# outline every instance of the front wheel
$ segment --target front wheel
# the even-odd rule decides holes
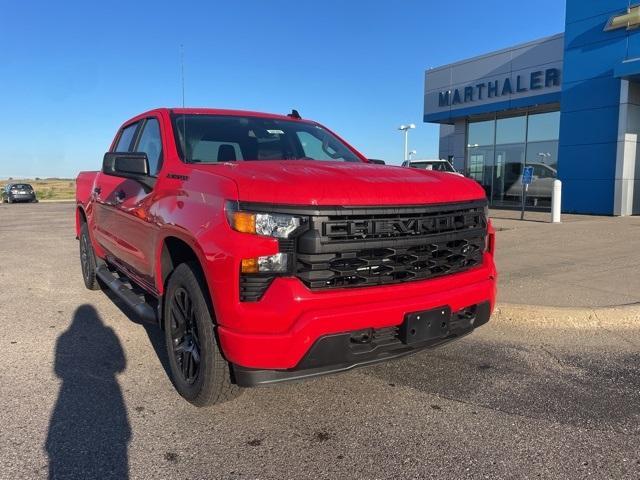
[[[202,407],[224,402],[235,397],[239,391],[239,387],[231,383],[229,365],[222,355],[215,335],[212,315],[205,297],[207,294],[197,265],[193,263],[183,263],[178,266],[170,276],[164,296],[164,324],[165,338],[172,378],[176,390],[187,400],[198,407]]]

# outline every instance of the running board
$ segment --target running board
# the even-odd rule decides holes
[[[140,296],[133,292],[131,288],[127,287],[121,280],[108,269],[106,265],[99,265],[96,270],[97,277],[121,300],[138,315],[141,320],[158,325],[158,320],[154,308],[145,301],[144,296]]]

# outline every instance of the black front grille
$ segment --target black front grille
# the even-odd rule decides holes
[[[346,287],[360,287],[416,281],[464,271],[481,264],[485,245],[487,222],[484,212],[484,202],[476,202],[471,204],[423,207],[351,210],[346,213],[338,212],[312,216],[309,229],[297,241],[296,276],[313,290]]]
[[[487,235],[486,200],[472,202],[408,207],[313,207],[240,203],[239,208],[249,211],[261,211],[297,215],[304,219],[303,225],[291,239],[279,239],[279,251],[291,256],[291,270],[281,274],[240,274],[240,301],[259,301],[277,275],[298,277],[306,286],[313,290],[349,287],[362,287],[416,281],[464,271],[481,264]]]
[[[298,277],[311,289],[379,285],[419,280],[462,271],[481,264],[484,242],[483,236],[474,238],[428,243],[410,247],[364,249],[353,251],[337,252],[332,254],[308,255],[298,255]]]

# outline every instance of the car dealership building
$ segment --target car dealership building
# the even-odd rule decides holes
[[[564,33],[429,70],[425,73],[424,122],[440,123],[440,157],[451,160],[456,168],[482,183],[493,206],[519,206],[522,187],[522,173],[525,165],[533,167],[533,180],[529,188],[529,204],[548,209],[554,177],[562,179],[564,212],[616,215],[640,214],[640,138],[640,4],[636,7],[627,0],[567,0],[566,28]]]

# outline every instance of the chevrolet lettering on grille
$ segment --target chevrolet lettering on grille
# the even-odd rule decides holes
[[[324,223],[324,235],[329,238],[345,236],[365,237],[373,235],[380,236],[402,236],[428,234],[478,225],[478,215],[462,215],[450,216],[420,218],[361,220],[328,221]]]

